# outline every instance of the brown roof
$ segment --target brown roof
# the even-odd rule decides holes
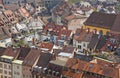
[[[6,49],[7,48],[0,47],[0,56],[2,56],[4,52]]]
[[[69,59],[68,60],[65,65],[66,67],[70,68],[79,62],[77,61],[79,60],[71,58]]]
[[[98,12],[93,12],[85,22],[84,24],[90,26],[99,27],[104,28],[111,29],[115,21],[117,15],[113,14],[110,14]]]
[[[63,47],[63,52],[72,53],[74,52],[74,47],[72,46],[67,46],[67,45]]]
[[[18,51],[16,51],[11,47],[7,47],[3,54],[4,55],[11,56],[15,58],[17,54]]]
[[[78,41],[83,41],[90,42],[92,38],[93,34],[92,32],[87,32],[86,29],[80,29],[78,28],[75,33],[74,35],[74,39]]]
[[[20,49],[18,53],[17,59],[20,60],[24,60],[26,56],[27,56],[30,51],[30,48],[24,47],[20,48]]]
[[[23,65],[28,66],[33,66],[33,65],[39,57],[40,56],[41,50],[37,49],[33,49],[33,47],[25,58],[23,62]],[[33,56],[34,56],[34,57],[33,58]]]
[[[46,33],[48,29],[48,31],[52,31],[51,34],[53,35],[57,35],[58,36],[60,32],[63,27],[64,26],[53,24],[54,23],[49,23],[44,27],[43,32],[45,32]]]
[[[89,63],[81,60],[78,60],[78,64],[77,62],[76,64],[72,66],[72,69],[78,69],[84,71],[85,71]]]
[[[78,73],[73,72],[69,71],[62,71],[62,75],[64,75],[68,77],[77,78],[82,78],[83,74],[83,71],[81,71]]]
[[[98,64],[90,63],[89,62],[88,69],[87,67],[86,71],[98,74],[106,76],[106,77],[119,78],[118,72],[119,73],[118,71],[119,70],[112,67],[104,66]]]
[[[40,66],[44,68],[45,67],[47,66],[52,59],[52,54],[48,53],[41,53],[38,61],[36,65],[40,67]]]
[[[73,30],[62,29],[59,34],[58,39],[59,40],[66,40],[66,42],[71,35],[72,31]],[[63,39],[60,37],[64,36],[64,38]]]
[[[117,68],[115,68],[105,64],[101,64],[97,63],[99,64],[87,62],[84,61],[71,58],[69,59],[68,60],[65,66],[71,69],[77,69],[75,70],[85,71],[96,74],[102,75],[108,77],[115,78],[119,78],[119,71],[118,73],[119,69]],[[68,70],[66,75],[68,75],[72,76],[74,74],[68,74]],[[93,78],[95,77],[91,77],[89,78]],[[86,77],[86,74],[85,77],[86,78],[89,76]],[[64,71],[63,75],[65,73]]]
[[[114,23],[111,29],[112,32],[119,33],[120,35],[120,14],[118,14]]]
[[[99,35],[98,34],[94,34],[92,37],[92,38],[88,46],[89,49],[95,49],[99,41]]]
[[[45,48],[49,50],[50,52],[53,48],[54,44],[50,42],[41,42],[40,44],[40,48]]]

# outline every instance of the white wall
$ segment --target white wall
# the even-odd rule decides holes
[[[0,62],[1,65],[2,63],[2,67],[0,67],[0,71],[1,70],[3,71],[1,72],[0,73],[3,77],[4,78],[5,78],[5,76],[8,78],[12,78],[12,75],[11,64],[3,62]],[[5,72],[6,72],[6,73],[5,74]]]
[[[17,64],[13,63],[12,66],[12,72],[13,78],[23,78],[22,71],[22,65]]]

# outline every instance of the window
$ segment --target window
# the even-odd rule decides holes
[[[9,75],[11,75],[11,71],[9,71]]]
[[[7,68],[7,65],[5,64],[4,63],[4,68],[8,69]]]
[[[7,71],[5,69],[4,73],[7,74]]]
[[[81,45],[78,45],[78,48],[81,49]]]
[[[4,76],[4,78],[7,78],[7,76]]]
[[[84,42],[83,44],[84,48],[86,45]]]
[[[2,68],[2,64],[0,62],[0,68]]]
[[[17,75],[20,75],[19,71],[18,73],[17,71]]]
[[[19,69],[19,66],[17,66],[17,69]]]
[[[9,65],[9,69],[11,69],[11,65]]]
[[[14,71],[14,74],[16,74],[16,71]]]
[[[3,73],[3,71],[4,70],[0,69],[0,73]]]

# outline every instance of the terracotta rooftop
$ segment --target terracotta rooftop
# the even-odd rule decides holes
[[[58,39],[59,40],[66,40],[66,42],[71,35],[72,31],[73,30],[62,29],[59,34]]]
[[[90,42],[92,38],[93,34],[92,32],[89,32],[85,29],[77,29],[74,35],[74,39],[78,41],[83,41]]]
[[[62,71],[62,75],[64,75],[68,77],[77,78],[82,78],[83,74],[83,72],[81,71],[78,73],[73,72],[69,71]]]
[[[58,37],[59,33],[63,27],[63,26],[58,25],[51,23],[49,23],[44,27],[43,32],[47,33],[45,32],[50,31],[50,34],[53,35],[57,35]]]
[[[47,51],[51,51],[53,48],[54,44],[49,42],[41,42],[40,44],[40,48],[44,48],[49,50]]]
[[[78,60],[76,59],[70,58],[69,60],[68,58],[67,64],[66,62],[65,67],[71,68],[73,66],[78,63]]]

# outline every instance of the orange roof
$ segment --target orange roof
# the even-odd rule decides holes
[[[53,44],[49,42],[41,42],[40,44],[40,48],[45,48],[49,50],[50,52],[53,48],[54,44]]]
[[[81,78],[83,75],[83,71],[81,71],[78,73],[73,72],[69,71],[62,71],[62,75],[64,75],[68,77],[77,78]]]
[[[85,71],[89,63],[81,60],[78,60],[78,63],[73,66],[72,65],[72,69],[77,69]]]
[[[65,65],[65,66],[69,68],[76,64],[78,62],[77,59],[70,58],[69,60],[68,58],[68,60]]]
[[[91,32],[88,33],[86,30],[87,29],[80,29],[78,28],[75,33],[74,38],[75,40],[80,41],[85,41],[89,42],[91,39],[93,35],[93,33]]]

